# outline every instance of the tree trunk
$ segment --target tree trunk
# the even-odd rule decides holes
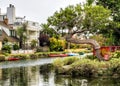
[[[65,39],[69,42],[77,44],[88,44],[92,45],[96,53],[95,56],[96,54],[96,58],[97,56],[99,60],[104,60],[104,59],[101,54],[100,49],[100,45],[97,43],[98,42],[92,39],[81,40],[73,38],[71,38],[67,39],[69,38]]]
[[[20,50],[23,46],[22,38],[21,37],[19,42]]]

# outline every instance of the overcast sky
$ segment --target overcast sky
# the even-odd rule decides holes
[[[2,13],[6,13],[6,8],[10,5],[8,4],[13,4],[15,6],[16,10],[16,16],[18,17],[22,17],[26,16],[26,19],[31,21],[35,21],[41,23],[45,23],[47,18],[52,15],[53,15],[53,13],[61,8],[65,8],[66,6],[71,5],[80,4],[78,3],[86,1],[84,0],[0,0],[0,5],[1,11]]]

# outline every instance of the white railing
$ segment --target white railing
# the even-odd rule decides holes
[[[12,50],[11,53],[14,54],[31,54],[35,52],[34,50]]]

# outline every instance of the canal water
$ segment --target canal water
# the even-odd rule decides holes
[[[0,86],[120,86],[120,79],[115,79],[107,77],[97,78],[88,78],[80,77],[72,78],[68,76],[61,76],[55,75],[54,71],[49,64],[50,63],[55,59],[38,59],[36,60],[27,60],[21,61],[5,62],[1,62],[0,65]]]

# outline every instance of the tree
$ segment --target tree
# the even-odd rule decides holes
[[[51,27],[47,24],[43,23],[45,24],[41,24],[42,30],[41,29],[40,34],[46,34],[50,36],[51,37],[55,37],[55,38],[59,35],[55,30],[55,29]]]
[[[81,10],[80,12],[81,8],[81,7],[82,6],[78,5],[75,7],[71,5],[72,6],[69,6],[64,9],[61,8],[59,12],[57,11],[55,12],[53,16],[50,17],[46,20],[48,20],[48,24],[49,24],[57,29],[55,30],[59,32],[62,30],[67,28],[69,31],[70,32],[75,25],[77,15],[80,15],[81,13],[80,14]]]
[[[19,42],[20,48],[24,48],[25,46],[25,42],[27,38],[27,22],[25,23],[23,23],[22,26],[18,27],[16,31],[19,39]]]
[[[31,43],[31,47],[34,48],[37,46],[38,41],[36,40],[32,40]]]
[[[110,19],[110,10],[107,9],[102,6],[96,6],[88,5],[84,5],[84,7],[83,7],[79,4],[75,6],[69,6],[64,9],[62,9],[58,12],[55,12],[54,15],[48,18],[48,24],[49,24],[54,27],[58,27],[57,31],[61,30],[62,29],[68,29],[68,34],[66,38],[67,41],[70,42],[78,44],[92,44],[94,48],[96,51],[96,57],[97,55],[99,59],[103,59],[101,55],[100,54],[100,45],[94,40],[88,39],[84,40],[80,40],[75,38],[72,38],[72,35],[75,34],[87,31],[93,32],[95,33],[100,31],[98,30],[100,30],[106,27],[106,26],[110,20],[109,17]]]
[[[81,32],[81,29],[84,33],[84,31],[88,31],[95,32],[101,29],[105,28],[105,27],[109,20],[110,14],[110,10],[103,8],[105,7],[99,6],[95,6],[89,5],[91,6],[86,5],[82,8],[83,7],[79,4],[75,6],[69,6],[64,9],[60,9],[60,11],[59,12],[55,12],[54,15],[48,18],[48,24],[54,27],[57,27],[57,30],[58,32],[62,30],[63,29],[68,29],[68,33],[77,33]],[[74,29],[72,28],[77,27]]]
[[[97,0],[96,4],[97,3],[99,5],[101,5],[105,7],[106,8],[110,9],[111,11],[111,18],[114,20],[108,24],[107,28],[111,29],[112,30],[112,38],[114,38],[115,42],[114,40],[113,44],[118,45],[120,44],[120,38],[119,40],[120,34],[120,0]],[[111,36],[111,33],[107,32],[110,34]]]
[[[39,42],[40,44],[39,45],[43,47],[44,46],[49,46],[50,42],[49,40],[49,36],[46,34],[40,34],[39,38]]]
[[[116,21],[120,22],[120,0],[97,0],[97,4],[100,5],[102,5],[106,8],[110,9],[112,12],[111,16],[112,15],[113,16],[113,20]]]

